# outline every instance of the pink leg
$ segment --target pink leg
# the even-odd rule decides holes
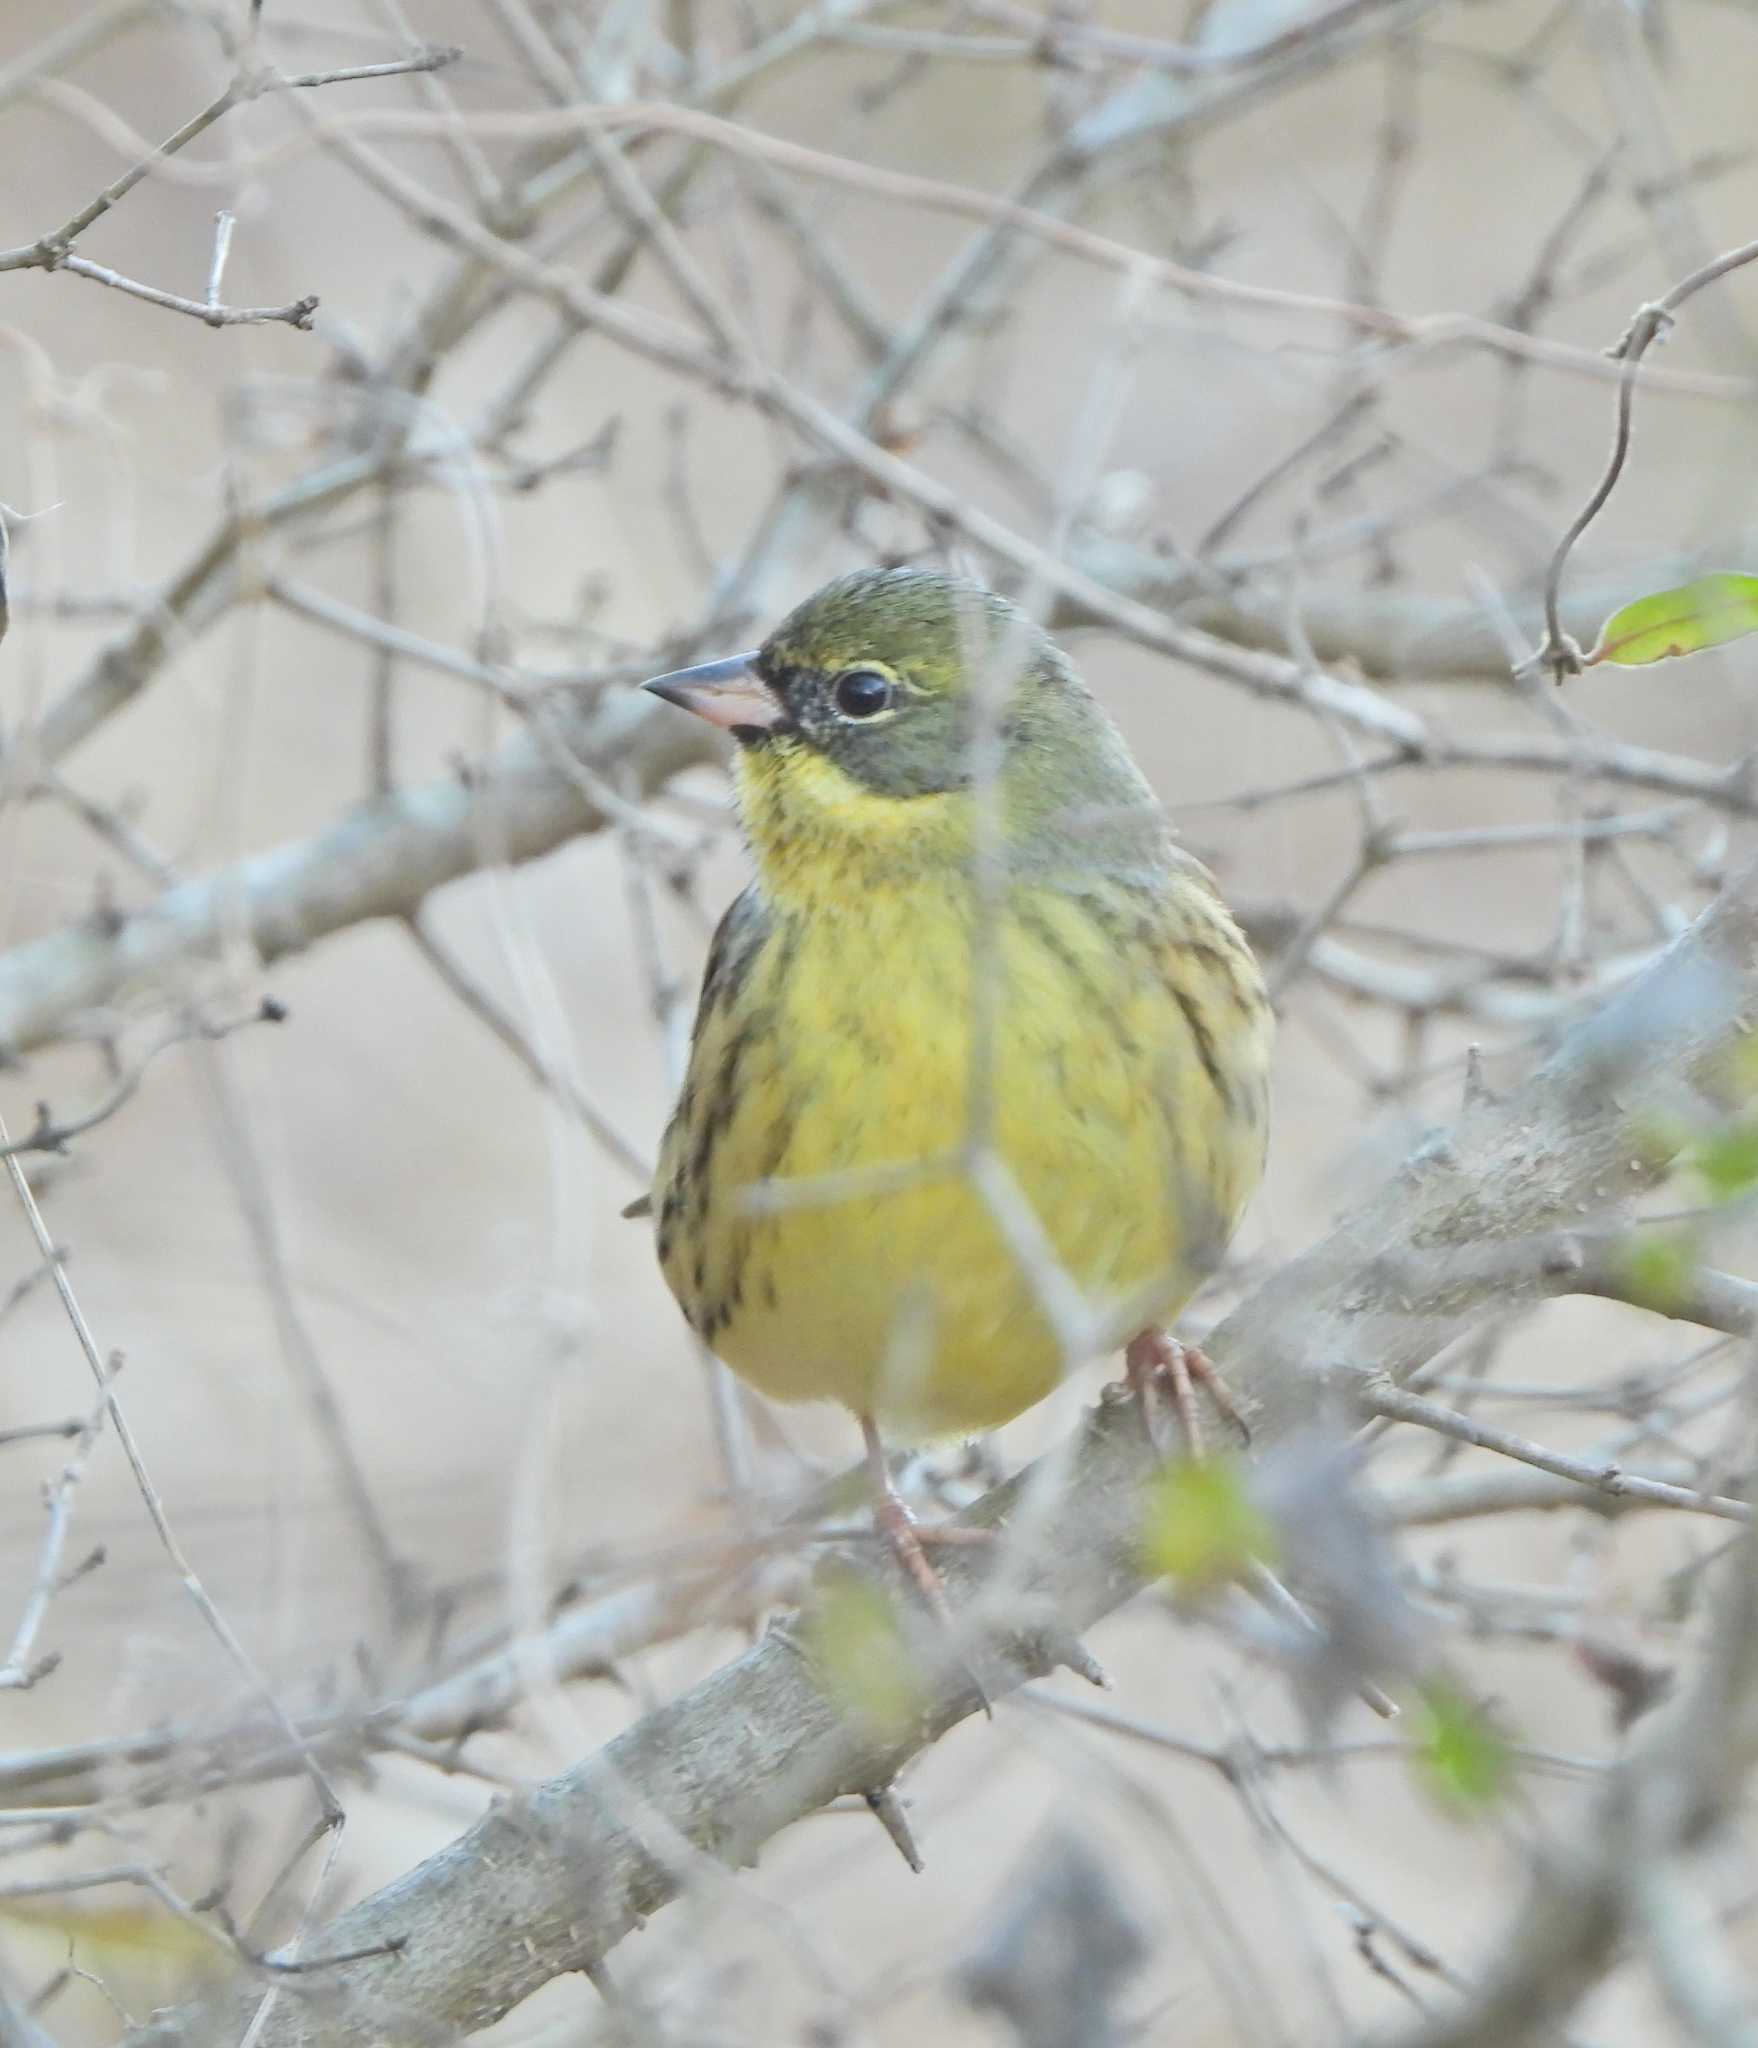
[[[914,1515],[893,1483],[875,1421],[862,1415],[861,1424],[875,1497],[875,1520],[897,1560],[936,1614],[950,1625],[952,1614],[943,1582],[927,1556]]]
[[[921,1528],[892,1480],[876,1422],[864,1414],[860,1420],[874,1492],[876,1522],[897,1560],[938,1620],[956,1637],[958,1625],[943,1582],[926,1553],[923,1537],[934,1539],[946,1535],[983,1542],[991,1539],[991,1532],[975,1530],[944,1531]],[[993,1713],[985,1686],[961,1649],[955,1653],[966,1672],[986,1715]]]

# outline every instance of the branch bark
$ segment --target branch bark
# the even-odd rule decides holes
[[[395,1940],[398,1950],[302,1977],[299,1989],[232,1986],[132,2033],[131,2046],[232,2039],[266,1996],[257,2048],[303,2039],[314,2020],[336,2044],[446,2037],[489,2024],[558,1973],[588,1968],[669,1900],[750,1860],[777,1831],[842,1795],[883,1789],[905,1762],[979,1707],[967,1671],[933,1629],[921,1645],[921,1712],[907,1729],[880,1729],[844,1711],[805,1650],[810,1630],[779,1631],[570,1770],[495,1808],[451,1845],[335,1919],[306,1952],[343,1954]],[[1430,1142],[1308,1252],[1287,1264],[1219,1326],[1207,1347],[1254,1412],[1257,1444],[1272,1449],[1369,1370],[1399,1383],[1489,1308],[1503,1313],[1522,1292],[1518,1273],[1485,1296],[1481,1260],[1450,1271],[1445,1251],[1621,1216],[1662,1168],[1631,1147],[1630,1130],[1690,1088],[1715,1097],[1758,990],[1758,862],[1751,863],[1654,967],[1595,1011],[1527,1081],[1500,1101],[1474,1103],[1450,1138]],[[947,1552],[945,1577],[967,1622],[1002,1621],[1005,1638],[984,1637],[983,1678],[994,1698],[1058,1661],[1057,1649],[1143,1586],[1136,1535],[1155,1460],[1132,1406],[1104,1401],[1068,1443],[975,1505],[965,1519],[1011,1532],[997,1558]],[[1388,1261],[1417,1254],[1415,1288],[1387,1283]],[[1005,1608],[977,1588],[984,1573],[1012,1584]],[[1533,1271],[1532,1292],[1555,1295],[1555,1280]]]
[[[604,825],[614,806],[592,790],[595,776],[624,774],[645,795],[683,768],[711,757],[712,741],[689,729],[695,724],[631,692],[615,691],[581,707],[557,696],[550,715],[515,734],[482,770],[395,792],[360,806],[309,839],[260,852],[205,877],[174,887],[138,911],[92,917],[0,955],[0,1055],[16,1056],[62,1032],[78,1013],[109,1002],[125,988],[182,970],[187,963],[242,944],[266,965],[362,919],[410,915],[434,888],[485,865],[531,860]]]

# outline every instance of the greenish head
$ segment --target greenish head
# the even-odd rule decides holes
[[[797,739],[822,754],[854,781],[884,797],[930,796],[969,787],[975,768],[974,745],[985,704],[1004,751],[1024,719],[1034,724],[1065,695],[1085,695],[1058,649],[1015,606],[980,586],[925,569],[862,571],[828,584],[789,615],[758,651],[753,667],[784,709],[773,735]]]
[[[847,788],[846,822],[859,826],[862,793],[881,802],[868,815],[907,804],[921,827],[976,780],[985,757],[993,764],[1010,838],[1017,842],[1083,832],[1116,856],[1121,833],[1139,854],[1164,835],[1150,794],[1114,726],[1051,639],[1012,603],[981,586],[928,568],[856,571],[825,586],[793,611],[754,653],[656,679],[648,688],[731,729],[746,754],[740,782],[753,798],[761,787],[767,811],[821,811],[827,785]]]

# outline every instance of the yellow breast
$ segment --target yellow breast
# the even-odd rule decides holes
[[[997,1426],[1044,1396],[1069,1366],[1176,1312],[1222,1250],[1260,1174],[1269,1020],[1251,957],[1198,869],[1153,892],[1112,882],[1079,894],[1014,886],[980,944],[966,883],[859,891],[845,900],[771,908],[753,894],[728,918],[706,983],[687,1085],[665,1142],[656,1194],[663,1270],[695,1327],[737,1373],[778,1399],[832,1398],[918,1440]]]

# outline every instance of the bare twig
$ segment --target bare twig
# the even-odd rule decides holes
[[[30,243],[0,250],[0,272],[33,268],[51,272],[64,270],[194,318],[211,327],[278,322],[309,330],[318,300],[308,295],[281,307],[230,308],[219,304],[218,291],[230,241],[230,214],[222,214],[206,299],[195,300],[139,282],[76,253],[73,244],[156,168],[175,156],[234,108],[272,92],[313,88],[360,80],[436,70],[461,56],[459,49],[434,47],[388,63],[291,76],[269,71],[240,71],[223,92],[59,226]]]
[[[37,1199],[16,1156],[3,1155],[6,1171],[85,1360],[101,1392],[105,1415],[123,1450],[149,1518],[181,1584],[222,1649],[280,1725],[287,1739],[303,1755],[305,1771],[316,1793],[327,1825],[338,1825],[344,1812],[322,1769],[304,1746],[263,1675],[193,1568],[172,1527],[162,1499],[147,1470],[136,1436],[115,1393],[112,1372],[101,1354],[46,1227]],[[0,1120],[0,1146],[10,1142],[4,1123]]]
[[[1724,253],[1689,273],[1658,300],[1643,305],[1608,355],[1620,367],[1613,446],[1603,474],[1558,543],[1547,570],[1544,591],[1545,632],[1543,641],[1530,660],[1535,668],[1547,668],[1558,683],[1581,671],[1584,658],[1580,645],[1562,629],[1559,606],[1562,576],[1572,551],[1606,504],[1622,473],[1630,449],[1636,379],[1647,351],[1670,332],[1679,309],[1701,290],[1758,257],[1758,240]]]
[[[181,977],[187,966],[242,936],[266,965],[364,918],[406,916],[434,889],[482,864],[481,819],[492,821],[492,839],[510,861],[530,860],[604,820],[535,734],[518,734],[486,768],[373,801],[306,843],[257,855],[201,881],[182,884],[139,912],[118,914],[101,932],[81,925],[30,943],[0,960],[0,1045],[18,1053],[58,1033],[80,1012],[110,1000],[127,984]],[[711,752],[707,738],[651,700],[619,693],[564,717],[561,737],[585,759],[625,765],[640,787],[650,788]]]
[[[285,1021],[286,1009],[272,998],[265,997],[254,1010],[242,1017],[219,1024],[196,1018],[178,1022],[154,1040],[93,1107],[65,1119],[55,1116],[47,1102],[38,1102],[35,1124],[27,1135],[0,1147],[0,1159],[33,1152],[65,1153],[72,1140],[105,1123],[135,1096],[149,1067],[161,1054],[175,1046],[197,1040],[213,1042],[256,1023]]]
[[[1358,1399],[1369,1412],[1392,1420],[1411,1423],[1557,1476],[1615,1499],[1627,1499],[1648,1505],[1680,1508],[1747,1525],[1754,1517],[1746,1501],[1630,1474],[1617,1465],[1571,1456],[1477,1420],[1390,1384],[1371,1379],[1359,1390]]]

